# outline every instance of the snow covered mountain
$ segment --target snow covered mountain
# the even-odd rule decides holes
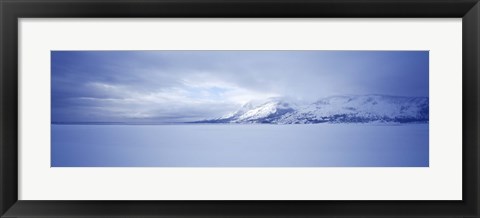
[[[291,103],[281,99],[271,99],[264,103],[257,106],[248,103],[238,110],[234,112],[219,118],[209,120],[199,121],[196,123],[257,123],[280,124],[300,124],[323,123],[358,123],[381,122],[407,123],[418,122],[428,122],[429,118],[429,99],[426,97],[405,97],[378,95],[352,95],[348,96],[336,96],[324,98],[312,103],[306,104],[299,104]]]

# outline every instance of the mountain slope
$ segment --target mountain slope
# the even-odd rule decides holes
[[[378,95],[373,95],[353,96],[337,96],[324,98],[312,103],[300,105],[290,103],[284,100],[278,99],[272,99],[255,107],[250,104],[244,106],[237,111],[225,116],[213,120],[198,121],[201,123],[255,123],[288,124],[331,123],[357,123],[380,122],[410,123],[413,122],[428,122],[429,116],[429,106],[427,97],[405,97]]]
[[[321,123],[325,122],[340,123],[349,123],[380,122],[395,122],[399,123],[418,122],[428,122],[428,98],[422,97],[404,97],[373,95],[368,95],[366,96],[339,96],[322,99],[312,104],[303,106],[294,112],[282,117],[277,123],[289,124],[294,123]]]

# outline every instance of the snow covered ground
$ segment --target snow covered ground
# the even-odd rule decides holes
[[[174,125],[52,125],[52,140],[51,163],[52,167],[429,167],[429,149],[428,124],[406,124],[398,125],[376,124],[324,124],[285,125],[255,124],[208,124]]]

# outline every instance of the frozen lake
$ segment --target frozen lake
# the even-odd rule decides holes
[[[429,149],[428,124],[385,125],[367,124],[323,124],[301,125],[261,125],[195,124],[193,125],[51,125],[52,136],[51,167],[429,167]]]

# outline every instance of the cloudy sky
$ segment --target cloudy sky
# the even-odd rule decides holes
[[[221,116],[235,110],[242,105],[250,101],[259,102],[272,97],[284,97],[298,101],[314,101],[320,98],[335,95],[346,95],[379,94],[403,96],[428,96],[428,51],[423,51],[51,51],[52,85],[52,122],[178,122],[199,120]]]

